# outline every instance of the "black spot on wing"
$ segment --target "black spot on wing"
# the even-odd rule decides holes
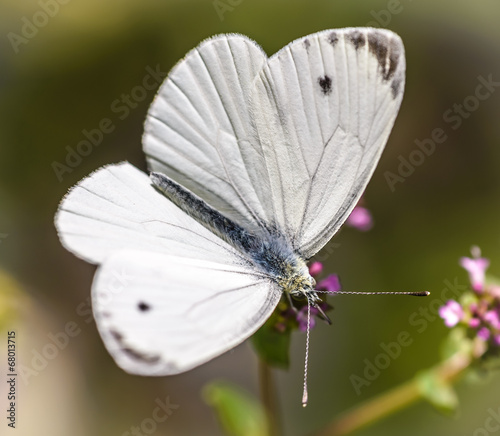
[[[137,306],[140,311],[143,312],[149,311],[152,308],[147,303],[140,301]]]
[[[360,49],[359,48],[364,46],[366,42],[366,38],[364,34],[361,32],[356,30],[348,34],[347,35],[348,40],[353,44],[356,50]]]
[[[309,38],[308,40],[307,38],[303,40],[303,43],[306,50],[308,50],[311,44],[309,40]]]
[[[328,36],[327,40],[333,47],[337,44],[338,40],[338,36],[337,36],[336,32],[332,31]]]
[[[325,77],[319,77],[318,79],[318,83],[321,89],[321,91],[325,96],[330,94],[332,91],[332,82],[331,78],[327,75],[323,76]]]
[[[376,32],[368,33],[368,41],[370,52],[375,55],[379,64],[383,79],[387,81],[393,77],[398,65],[401,54],[400,47],[396,40],[390,39],[385,35]]]

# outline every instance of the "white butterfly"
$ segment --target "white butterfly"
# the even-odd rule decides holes
[[[385,145],[402,100],[405,76],[404,50],[400,37],[389,31],[362,27],[322,31],[293,41],[269,59],[257,44],[241,34],[218,35],[201,43],[173,68],[150,108],[145,125],[144,146],[151,177],[126,162],[103,167],[78,183],[61,202],[55,221],[63,246],[85,260],[99,265],[92,288],[93,312],[103,341],[118,365],[128,372],[143,375],[168,375],[187,371],[227,351],[251,336],[269,317],[283,294],[306,297],[312,305],[318,300],[305,262],[321,249],[345,221],[367,185]]]

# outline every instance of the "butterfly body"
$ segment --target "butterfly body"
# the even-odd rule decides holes
[[[251,260],[254,267],[260,269],[262,273],[270,277],[282,290],[294,297],[306,297],[315,302],[317,298],[314,292],[315,280],[309,273],[306,263],[299,254],[294,251],[292,244],[286,237],[284,233],[274,225],[270,226],[263,223],[259,232],[250,231],[219,212],[204,201],[162,173],[151,173],[151,179],[156,188],[186,213],[246,255],[245,257]]]

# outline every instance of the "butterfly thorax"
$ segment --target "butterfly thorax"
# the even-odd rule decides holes
[[[306,263],[299,254],[296,253],[291,245],[283,234],[277,231],[274,231],[257,238],[258,246],[254,247],[249,253],[252,257],[254,261],[263,271],[274,279],[283,291],[288,293],[292,296],[302,298],[314,293],[315,282],[314,278],[310,275]]]
[[[313,291],[315,285],[315,281],[310,275],[307,270],[305,271],[301,268],[299,269],[291,265],[286,270],[283,276],[279,277],[278,282],[283,291],[288,293],[292,296],[297,297],[304,297]]]

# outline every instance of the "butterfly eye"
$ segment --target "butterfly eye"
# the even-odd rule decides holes
[[[306,297],[305,293],[301,291],[293,291],[295,292],[290,292],[291,297],[295,300],[298,301],[304,301]]]

